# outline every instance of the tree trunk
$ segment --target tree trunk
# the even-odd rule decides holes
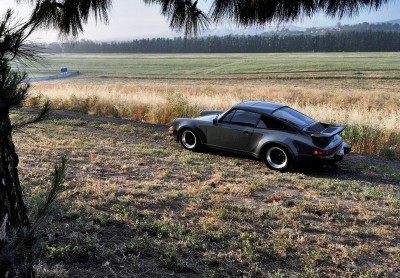
[[[9,110],[4,104],[0,103],[0,277],[34,277],[32,262],[32,246],[26,236],[30,228],[30,224],[27,214],[27,210],[23,200],[18,174],[18,166],[19,160],[12,139],[12,129],[9,114]]]

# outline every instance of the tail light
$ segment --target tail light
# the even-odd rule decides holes
[[[321,156],[326,155],[328,155],[328,151],[318,151],[316,150],[312,153],[315,155]]]
[[[324,151],[319,150],[315,150],[313,151],[313,155],[322,156],[330,155],[331,154],[337,151],[337,150],[341,145],[340,143],[339,145],[331,149],[327,150],[322,150]]]

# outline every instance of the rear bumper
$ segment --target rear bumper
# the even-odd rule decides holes
[[[345,155],[349,154],[351,150],[351,146],[344,142],[343,141],[342,146],[337,152],[333,154],[333,158],[328,159],[331,160],[333,160],[333,162],[337,162],[342,160],[344,156]]]
[[[345,155],[349,154],[351,150],[351,146],[344,142],[343,142],[341,147],[334,153],[329,155],[320,155],[322,156],[314,155],[309,155],[307,154],[299,155],[297,160],[298,162],[311,161],[319,161],[327,163],[337,162],[341,161],[344,157]]]

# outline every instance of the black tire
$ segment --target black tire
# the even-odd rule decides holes
[[[263,152],[263,157],[262,157],[265,163],[270,169],[282,172],[286,172],[290,170],[293,166],[293,159],[291,154],[285,147],[278,145],[273,145],[266,147],[264,151]]]
[[[183,129],[179,134],[179,140],[183,147],[188,150],[194,151],[199,149],[201,145],[201,143],[197,134],[193,130],[189,129]]]

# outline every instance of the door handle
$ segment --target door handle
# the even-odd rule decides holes
[[[244,134],[248,135],[252,135],[252,133],[247,131],[243,131]]]

